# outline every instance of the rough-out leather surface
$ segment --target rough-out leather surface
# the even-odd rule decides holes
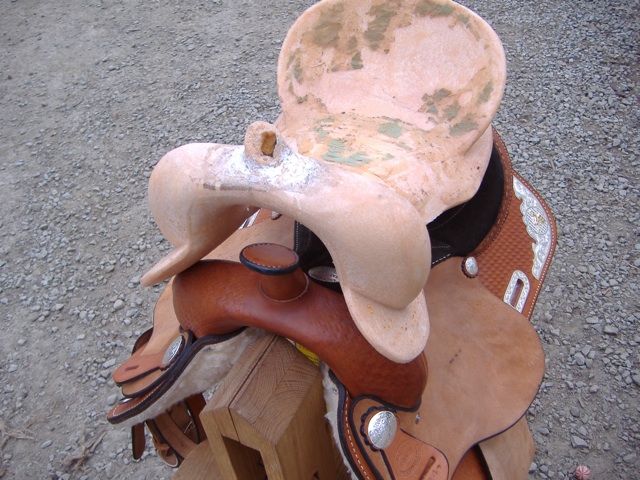
[[[201,393],[187,398],[153,419],[147,420],[145,424],[151,433],[153,442],[159,457],[170,466],[177,467],[189,454],[194,447],[206,438],[205,430],[199,418],[200,413],[206,404]],[[133,428],[132,433],[134,449],[134,458],[139,459],[142,452],[140,446],[144,449],[144,430],[141,423]]]
[[[361,334],[352,320],[343,297],[339,294],[310,282],[306,293],[293,301],[282,302],[266,297],[260,289],[261,275],[238,263],[219,261],[202,261],[175,277],[173,286],[174,306],[176,314],[183,328],[192,331],[197,338],[231,332],[242,326],[253,326],[273,332],[294,340],[316,354],[328,364],[352,394],[356,396],[368,393],[384,399],[392,404],[409,408],[414,407],[419,400],[426,381],[426,368],[424,357],[420,355],[407,364],[397,364],[378,353]]]
[[[468,278],[461,270],[461,257],[454,257],[433,268],[425,290],[432,318],[437,319],[432,324],[432,335],[425,351],[429,365],[429,379],[419,407],[411,411],[395,410],[403,435],[397,437],[401,442],[405,434],[443,453],[448,463],[447,478],[451,478],[457,465],[469,449],[477,443],[509,428],[521,418],[535,396],[544,372],[544,355],[537,334],[525,317],[490,293],[478,279]],[[354,398],[349,396],[342,409],[345,435],[343,447],[350,449],[351,458],[364,458],[373,452],[365,442],[359,413],[373,407],[387,409],[392,407],[371,397]],[[409,476],[400,477],[398,471],[392,470],[396,478],[419,479],[428,462],[422,461],[422,468],[416,467]],[[362,477],[366,479],[369,474],[362,470]],[[406,447],[416,451],[409,443]],[[392,478],[384,475],[376,478]]]
[[[119,402],[108,414],[108,420],[113,423],[130,422],[143,422],[163,412],[177,401],[192,393],[197,393],[212,386],[224,376],[228,370],[218,364],[214,370],[211,365],[203,376],[203,365],[196,365],[215,354],[201,351],[209,349],[205,341],[197,342],[198,352],[183,349],[163,371],[163,355],[178,336],[190,339],[189,347],[194,345],[192,335],[180,331],[180,325],[174,311],[173,302],[172,281],[170,281],[161,294],[154,309],[153,328],[144,333],[136,342],[132,356],[114,372],[114,380],[121,386],[124,395],[128,397],[127,402]],[[269,221],[268,216],[263,214],[253,226],[236,231],[232,236],[207,256],[209,258],[232,259],[237,260],[241,249],[253,241],[273,242],[287,246],[293,246],[293,221],[285,217]],[[174,387],[174,383],[179,377],[182,384],[189,384],[194,391],[187,392],[182,388],[182,394]],[[229,348],[233,347],[232,343],[243,344],[246,340],[238,342],[225,342]],[[185,378],[196,374],[200,372],[200,378]],[[202,385],[200,390],[193,385]]]

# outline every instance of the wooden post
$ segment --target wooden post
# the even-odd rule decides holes
[[[324,417],[326,410],[322,389],[322,376],[319,369],[286,340],[270,334],[247,349],[208,403],[200,416],[208,438],[209,449],[199,446],[181,466],[175,479],[272,480],[331,480],[348,478],[330,434],[330,428]]]

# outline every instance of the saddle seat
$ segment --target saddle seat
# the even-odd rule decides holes
[[[506,75],[504,53],[498,37],[480,17],[454,2],[429,0],[392,1],[370,0],[323,0],[302,14],[287,34],[278,63],[278,90],[284,113],[274,126],[258,121],[248,128],[244,145],[190,144],[168,153],[155,168],[149,183],[149,200],[154,219],[174,249],[142,278],[143,285],[153,284],[177,274],[194,264],[226,239],[259,207],[277,211],[309,227],[323,242],[331,254],[351,316],[364,337],[379,353],[396,362],[409,362],[424,350],[429,334],[429,318],[423,291],[429,272],[431,247],[425,225],[447,210],[470,199],[478,189],[490,158],[493,141],[490,124],[502,97]]]

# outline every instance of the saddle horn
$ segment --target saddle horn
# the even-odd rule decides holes
[[[175,149],[164,157],[155,168],[149,181],[149,199],[152,212],[161,231],[174,247],[173,251],[152,268],[142,279],[142,284],[151,285],[177,274],[196,262],[227,238],[253,210],[249,205],[275,210],[300,222],[316,233],[331,253],[349,309],[358,328],[375,349],[391,360],[402,363],[410,361],[424,350],[429,330],[428,316],[423,291],[430,269],[430,243],[428,233],[419,213],[408,201],[375,177],[362,176],[333,164],[304,157],[291,150],[274,126],[257,121],[248,128],[244,147],[213,144],[192,144]]]

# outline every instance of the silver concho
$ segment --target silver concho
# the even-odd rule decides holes
[[[369,440],[373,446],[379,449],[384,449],[391,445],[395,437],[397,429],[397,420],[393,412],[387,410],[381,411],[372,416],[367,427],[367,435]]]
[[[339,283],[338,275],[335,268],[327,266],[318,266],[311,268],[308,272],[309,276],[316,280],[329,283]]]
[[[515,196],[522,201],[520,208],[529,236],[536,242],[532,246],[534,254],[532,273],[535,278],[539,280],[545,263],[551,249],[552,239],[552,233],[549,219],[542,205],[533,193],[524,184],[514,177],[513,181]]]
[[[474,277],[478,275],[479,270],[477,262],[475,258],[473,257],[469,257],[465,259],[464,264],[464,268],[466,272],[470,277]]]
[[[522,314],[530,289],[530,283],[525,273],[517,269],[513,274],[508,285],[503,298],[504,302],[512,306]],[[518,290],[518,284],[520,284],[518,299],[514,298]]]
[[[165,365],[171,362],[180,351],[184,340],[182,336],[178,336],[167,349],[163,357],[162,362]]]

